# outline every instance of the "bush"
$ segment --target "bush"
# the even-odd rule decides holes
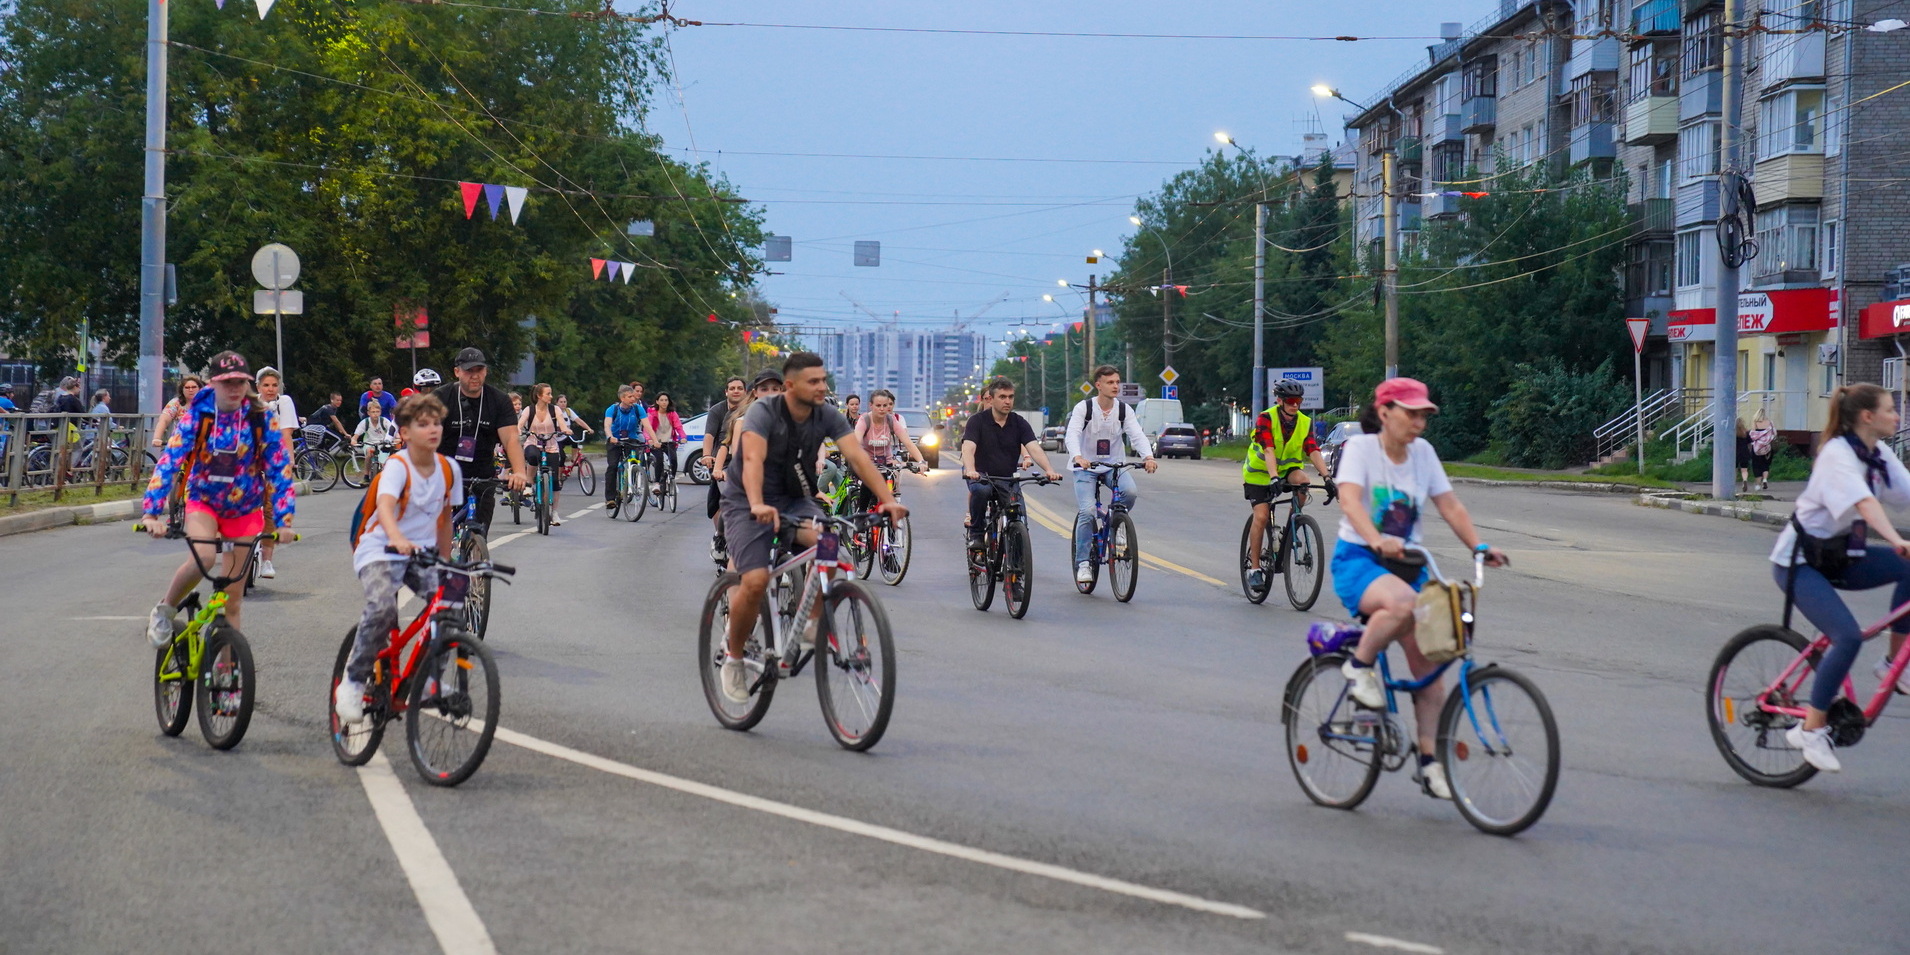
[[[1537,363],[1516,366],[1509,392],[1491,404],[1490,437],[1492,448],[1509,466],[1554,469],[1583,464],[1591,458],[1593,432],[1625,409],[1631,392],[1613,375],[1609,360],[1590,372],[1571,372],[1556,358]]]

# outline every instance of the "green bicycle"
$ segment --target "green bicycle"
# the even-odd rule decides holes
[[[651,494],[651,482],[646,452],[642,446],[624,444],[620,448],[624,458],[618,477],[615,497],[609,507],[610,518],[614,519],[621,514],[628,522],[635,522],[641,519],[648,507]]]
[[[208,745],[226,751],[238,745],[247,730],[256,700],[256,672],[249,643],[243,634],[225,618],[226,588],[245,578],[258,555],[261,542],[277,534],[262,535],[249,544],[245,562],[230,576],[216,575],[199,555],[199,545],[222,545],[222,540],[185,538],[183,527],[176,523],[168,527],[168,539],[186,539],[190,552],[202,575],[214,587],[211,596],[202,602],[197,590],[185,597],[178,609],[190,619],[185,627],[176,629],[172,642],[156,650],[154,681],[156,716],[163,734],[178,737],[190,716],[196,695],[200,729]],[[144,524],[134,524],[134,531],[145,533]]]

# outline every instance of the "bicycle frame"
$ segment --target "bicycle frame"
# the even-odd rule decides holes
[[[425,606],[404,630],[393,628],[385,648],[378,653],[374,662],[373,685],[388,683],[391,689],[391,705],[393,715],[402,714],[407,706],[406,694],[398,691],[411,677],[425,648],[430,645],[430,640],[418,641],[408,658],[403,656],[405,649],[413,645],[415,638],[428,627],[432,628],[431,637],[435,638],[439,612],[455,609],[444,600],[444,584],[446,571],[441,571],[438,582]]]
[[[1769,702],[1769,697],[1778,692],[1790,699],[1808,698],[1809,692],[1802,684],[1815,673],[1814,667],[1805,666],[1815,656],[1819,658],[1832,647],[1830,639],[1820,633],[1758,697],[1758,708],[1765,712],[1802,719],[1806,716],[1806,707],[1777,705]],[[1894,657],[1891,665],[1876,692],[1862,709],[1867,724],[1874,724],[1886,707],[1898,680],[1910,665],[1910,640],[1906,640]],[[1861,632],[1861,639],[1866,642],[1882,633],[1893,624],[1910,615],[1910,602],[1906,602]],[[1853,701],[1858,699],[1852,678],[1847,674],[1841,688],[1843,696]],[[1727,720],[1735,720],[1735,714],[1727,710]]]
[[[780,661],[790,661],[787,676],[797,676],[808,660],[794,644],[816,602],[826,600],[832,592],[838,574],[854,572],[835,529],[826,520],[819,529],[817,542],[772,568],[761,611],[767,614],[771,635],[769,651]],[[807,566],[790,630],[784,631],[780,609],[780,583],[787,572]],[[766,667],[758,682],[781,678],[780,665]],[[833,538],[834,557],[824,553],[827,538]]]
[[[1128,463],[1122,464],[1088,469],[1095,477],[1095,498],[1092,535],[1090,546],[1090,560],[1097,563],[1104,562],[1108,548],[1108,541],[1111,525],[1111,512],[1128,510],[1128,503],[1119,495],[1118,476],[1121,470],[1139,466]],[[1102,499],[1103,489],[1109,490],[1110,501],[1104,505]]]
[[[158,675],[161,683],[178,679],[196,681],[201,672],[205,643],[205,632],[218,617],[222,616],[230,598],[226,588],[245,579],[251,563],[256,559],[265,535],[257,536],[248,546],[249,554],[236,570],[236,576],[226,577],[209,573],[210,567],[198,557],[197,545],[221,547],[227,543],[223,538],[199,539],[184,537],[183,530],[175,525],[168,535],[176,534],[188,542],[188,551],[205,580],[213,585],[212,593],[193,614],[185,630],[174,638],[174,647],[183,641],[187,650],[186,666],[176,675]],[[197,588],[182,601],[182,606],[198,600]],[[219,551],[215,551],[214,561],[219,560]]]

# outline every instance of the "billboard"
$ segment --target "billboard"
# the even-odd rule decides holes
[[[1297,367],[1295,368],[1270,368],[1266,370],[1266,393],[1269,397],[1269,405],[1274,404],[1272,397],[1274,384],[1282,378],[1291,379],[1303,385],[1304,391],[1301,409],[1312,411],[1326,409],[1324,393],[1324,373],[1322,367]]]

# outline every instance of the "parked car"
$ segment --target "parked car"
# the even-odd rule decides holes
[[[1335,425],[1321,445],[1321,449],[1327,465],[1328,477],[1333,476],[1337,471],[1338,464],[1346,441],[1352,437],[1363,433],[1357,421],[1345,421]]]
[[[1048,427],[1041,432],[1039,442],[1041,447],[1047,451],[1061,451],[1064,443],[1065,429],[1061,427]]]
[[[706,485],[711,481],[710,470],[701,463],[702,447],[707,421],[707,412],[682,421],[685,434],[677,449],[677,463],[679,473],[688,475],[695,484]]]
[[[927,411],[920,409],[898,409],[897,413],[901,415],[911,437],[920,449],[926,462],[930,468],[938,467],[940,454],[946,439],[945,425],[933,423]]]
[[[1156,455],[1161,458],[1178,457],[1187,457],[1198,461],[1202,456],[1202,440],[1198,430],[1189,423],[1172,423],[1163,428],[1155,443]]]

